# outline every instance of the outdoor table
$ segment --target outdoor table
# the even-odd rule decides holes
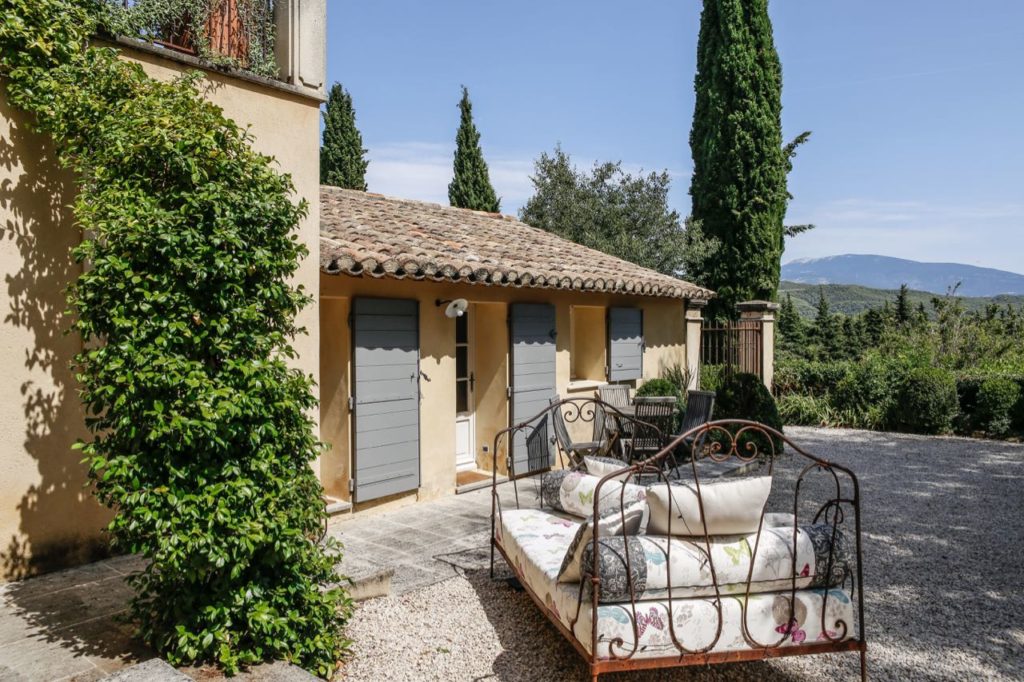
[[[606,427],[611,432],[609,436],[615,439],[615,447],[621,456],[625,455],[622,446],[623,438],[627,438],[631,435],[632,429],[632,425],[628,426],[622,422],[629,419],[634,419],[636,415],[636,408],[634,403],[629,405],[607,410],[611,417],[610,423],[606,422]],[[665,441],[671,440],[673,434],[667,433],[661,435]],[[673,413],[678,412],[676,408]]]

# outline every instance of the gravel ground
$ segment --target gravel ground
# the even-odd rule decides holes
[[[1024,446],[997,442],[792,427],[788,434],[809,451],[849,466],[859,475],[862,494],[869,676],[881,680],[1024,680],[1024,570],[1021,563],[1024,545]],[[536,609],[528,596],[504,581],[490,581],[477,553],[477,561],[469,561],[449,580],[399,596],[365,602],[358,609],[349,630],[356,652],[341,676],[347,680],[466,680],[545,681],[589,679],[581,658]],[[778,681],[855,679],[858,675],[857,654],[794,657],[764,662],[601,676],[601,680],[765,680]],[[768,507],[780,510],[785,492],[778,484],[799,465],[796,457],[783,457],[777,464],[775,491]]]

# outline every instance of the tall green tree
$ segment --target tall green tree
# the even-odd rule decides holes
[[[460,126],[457,133],[454,160],[454,176],[448,188],[450,204],[456,207],[493,212],[500,212],[500,202],[490,182],[488,168],[480,144],[480,135],[473,120],[472,107],[467,88],[463,86],[461,99],[459,103],[460,115]]]
[[[325,123],[320,158],[320,183],[343,188],[366,191],[367,187],[365,176],[369,161],[365,157],[367,150],[363,148],[361,135],[356,125],[356,117],[351,95],[338,83],[334,83],[329,92],[324,118]]]
[[[735,315],[735,303],[747,299],[775,299],[777,290],[784,236],[783,222],[787,201],[786,175],[789,157],[783,147],[781,128],[781,66],[773,41],[766,0],[704,0],[698,44],[695,111],[690,139],[694,170],[690,191],[693,201],[693,218],[700,221],[707,234],[720,240],[721,248],[713,267],[703,272],[699,282],[718,292],[708,313],[718,318]]]
[[[669,176],[665,172],[634,175],[624,172],[619,163],[597,163],[589,174],[574,167],[568,154],[557,146],[552,155],[544,153],[536,160],[533,181],[535,192],[518,214],[524,222],[575,242],[673,276],[687,268],[687,262],[706,259],[713,246],[702,235],[697,224],[683,231],[678,213],[668,207]]]
[[[840,324],[831,310],[823,290],[820,289],[812,333],[814,339],[820,346],[819,353],[823,359],[831,359],[835,353],[838,331],[837,325]]]
[[[797,311],[791,295],[787,293],[781,304],[778,319],[778,326],[780,345],[787,347],[796,346],[803,343],[805,334],[805,324]]]
[[[904,326],[910,323],[911,319],[911,308],[909,300],[909,286],[905,283],[901,285],[896,298],[895,311],[896,321],[900,326]]]

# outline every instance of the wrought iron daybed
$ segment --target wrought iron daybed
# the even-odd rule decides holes
[[[514,457],[507,457],[508,480],[492,479],[491,576],[497,550],[539,608],[585,660],[593,680],[608,672],[768,659],[782,656],[836,652],[860,652],[861,679],[867,679],[861,556],[860,498],[857,478],[849,469],[813,456],[772,428],[750,421],[722,420],[706,423],[678,436],[652,458],[595,477],[581,471],[553,470],[538,481],[514,470]],[[560,401],[529,420],[499,432],[494,439],[494,460],[518,431],[529,431],[552,410],[560,410],[568,423],[590,421],[597,414],[617,412],[615,407],[594,399],[573,398]],[[780,493],[784,476],[775,463],[783,444],[801,466],[794,472],[790,515],[765,512],[764,503],[772,489]],[[663,462],[683,442],[689,444],[690,460],[674,469]],[[538,509],[519,504],[530,484],[540,488]],[[808,491],[815,476],[823,476],[824,486]],[[721,474],[729,463],[737,465],[726,476]]]

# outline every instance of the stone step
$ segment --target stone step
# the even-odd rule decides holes
[[[188,682],[194,679],[179,671],[163,660],[158,658],[154,658],[143,662],[129,666],[102,678],[106,682]]]
[[[352,505],[350,502],[329,497],[325,497],[326,505],[326,509],[328,517],[332,517],[348,513],[352,510]]]
[[[362,601],[373,598],[390,596],[392,587],[392,581],[395,571],[393,567],[384,566],[355,557],[345,556],[338,570],[339,574],[348,577],[352,584],[346,586],[350,597],[355,601]]]

